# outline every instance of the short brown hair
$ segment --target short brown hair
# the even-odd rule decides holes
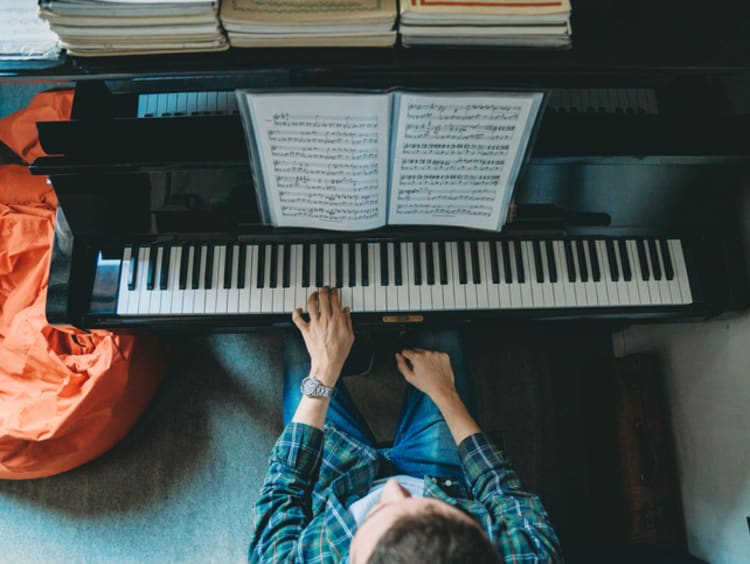
[[[495,548],[477,524],[433,511],[423,513],[406,515],[398,519],[380,538],[368,560],[368,564],[412,564],[416,562],[426,562],[432,564],[496,564],[501,561]]]

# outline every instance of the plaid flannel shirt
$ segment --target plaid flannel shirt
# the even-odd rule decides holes
[[[378,455],[373,448],[327,424],[324,432],[311,426],[292,422],[285,429],[275,444],[269,459],[269,467],[255,507],[255,528],[248,557],[251,562],[342,562],[348,560],[349,544],[356,530],[356,522],[347,510],[349,505],[367,494],[378,473]],[[455,498],[448,495],[437,481],[425,476],[424,495],[440,499],[469,513],[479,522],[506,561],[515,563],[538,562],[562,562],[559,541],[539,498],[523,489],[520,481],[505,455],[495,447],[482,432],[466,438],[458,447],[466,480],[473,499]]]

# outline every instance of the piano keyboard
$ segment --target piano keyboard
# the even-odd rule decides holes
[[[422,312],[433,311],[650,306],[691,304],[692,296],[681,243],[679,239],[635,238],[627,239],[517,240],[428,242],[280,243],[246,244],[187,244],[126,247],[122,256],[116,313],[123,316],[193,315],[291,313],[296,306],[305,308],[310,292],[324,285],[340,287],[342,302],[355,312]]]
[[[236,97],[233,91],[201,91],[195,92],[158,93],[144,94],[138,95],[137,118],[187,117],[192,116],[225,115],[238,114],[238,109]]]

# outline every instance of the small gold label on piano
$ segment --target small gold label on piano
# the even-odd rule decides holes
[[[420,323],[424,321],[423,315],[415,314],[408,315],[387,315],[382,317],[383,323]]]

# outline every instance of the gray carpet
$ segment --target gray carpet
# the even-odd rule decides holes
[[[74,562],[243,562],[252,528],[252,508],[265,471],[267,456],[281,428],[281,335],[224,335],[176,339],[169,373],[150,408],[129,435],[109,453],[86,465],[61,476],[32,481],[0,482],[0,552],[3,562],[23,563]],[[523,480],[542,496],[568,550],[609,532],[602,518],[592,459],[605,460],[608,454],[590,435],[597,428],[590,407],[596,404],[596,386],[612,357],[607,335],[587,332],[497,331],[471,332],[467,340],[483,428],[501,436]],[[360,404],[376,434],[387,435],[400,405],[400,380],[389,362],[379,362],[371,374],[347,381],[355,398],[368,397]]]

